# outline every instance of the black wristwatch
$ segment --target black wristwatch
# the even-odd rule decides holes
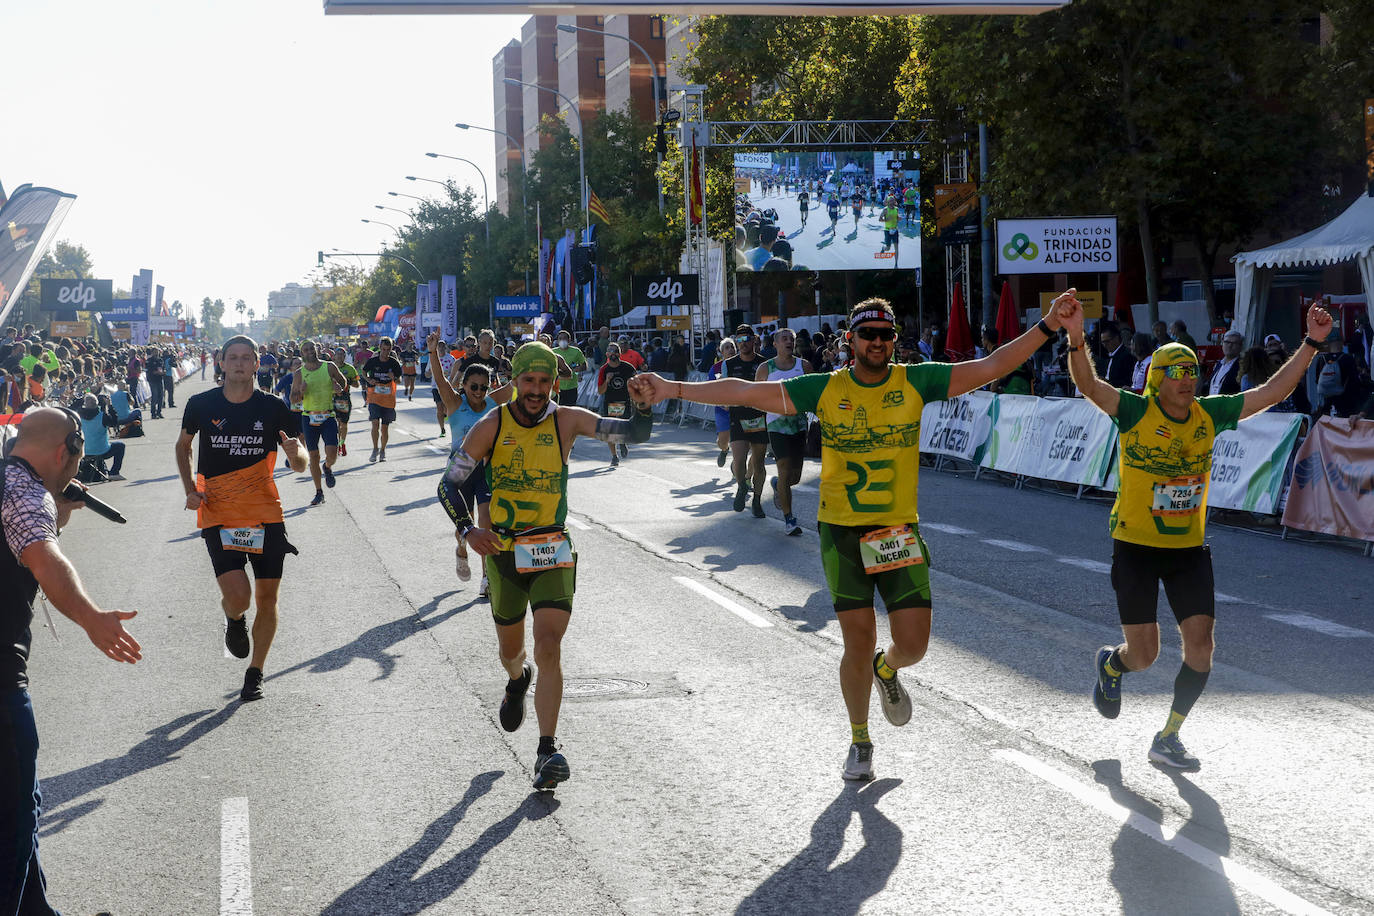
[[[1323,350],[1325,346],[1325,341],[1318,341],[1306,335],[1303,342],[1319,352]]]
[[[1050,329],[1045,320],[1042,317],[1037,323],[1036,328],[1042,332],[1048,338],[1052,338],[1055,336],[1055,332]]]

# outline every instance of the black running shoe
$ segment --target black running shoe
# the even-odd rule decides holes
[[[621,458],[628,457],[628,449],[625,443],[620,443],[618,446],[619,453]]]
[[[570,770],[566,758],[559,751],[548,754],[538,754],[536,759],[535,774],[532,786],[537,790],[546,791],[552,790],[560,783],[566,781],[570,778]]]
[[[1115,649],[1111,645],[1099,648],[1095,658],[1095,664],[1097,679],[1094,687],[1093,700],[1095,707],[1102,716],[1111,719],[1118,718],[1121,707],[1121,676],[1111,676],[1104,667]]]
[[[747,486],[738,486],[733,502],[733,511],[740,512],[744,510],[748,494],[748,490]]]
[[[752,515],[756,518],[762,518],[766,517],[765,512],[762,508],[759,499],[756,494],[752,502]]]
[[[331,488],[335,487],[335,478],[332,469],[329,465],[322,465],[322,473],[324,481],[327,487]]]
[[[246,617],[235,620],[226,616],[224,642],[227,649],[233,656],[240,659],[247,658],[250,653],[250,642]]]
[[[717,465],[722,468],[725,466],[728,455],[728,450],[720,450],[717,460]]]
[[[500,706],[499,717],[502,728],[508,732],[515,732],[522,725],[526,712],[526,697],[532,678],[532,665],[524,664],[522,678],[509,681]]]
[[[311,500],[310,506],[313,507],[321,505],[325,502],[325,497],[322,490],[317,490],[315,497]]]
[[[245,702],[253,701],[262,699],[264,695],[262,687],[263,673],[260,668],[250,667],[245,672],[244,685],[241,692],[241,700]]]

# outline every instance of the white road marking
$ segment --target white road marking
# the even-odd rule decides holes
[[[682,576],[674,576],[674,581],[694,591],[733,613],[756,627],[765,628],[773,626],[772,622],[702,584],[690,578]]]
[[[1349,627],[1309,615],[1297,613],[1281,614],[1265,614],[1266,618],[1297,627],[1311,630],[1337,638],[1374,638],[1374,633]]]
[[[1050,552],[1044,548],[1013,540],[995,539],[982,539],[984,543],[1017,552],[1028,553],[1046,553]]]
[[[971,530],[952,525],[937,523],[925,522],[921,522],[919,527],[923,530],[930,530],[952,535],[972,535],[977,533]]]
[[[591,530],[592,526],[572,516],[567,516],[565,520],[570,526],[579,530]]]
[[[1224,603],[1246,603],[1243,599],[1226,593],[1216,592],[1215,595],[1215,600]]]
[[[1070,795],[1083,804],[1185,856],[1207,869],[1223,876],[1234,886],[1254,895],[1289,913],[1307,916],[1331,915],[1328,911],[1292,893],[1246,866],[1213,851],[1114,801],[1103,791],[1087,786],[1061,771],[1019,751],[999,748],[994,755],[1040,778]]]
[[[252,916],[252,888],[249,831],[249,806],[247,797],[225,798],[222,803],[221,852],[221,891],[220,916]]]
[[[428,441],[428,438],[410,429],[397,426],[393,426],[394,430],[418,440],[423,444],[425,448],[434,453],[448,456],[450,449],[436,445]]]
[[[1111,564],[1086,558],[1070,557],[1058,557],[1057,561],[1061,563],[1100,573],[1110,573],[1111,569]]]

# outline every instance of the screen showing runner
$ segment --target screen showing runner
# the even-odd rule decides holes
[[[735,260],[737,269],[747,271],[914,269],[919,266],[920,216],[920,176],[912,150],[818,151],[739,153],[735,155]]]

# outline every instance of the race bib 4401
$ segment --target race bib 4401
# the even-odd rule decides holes
[[[910,525],[905,524],[875,530],[861,537],[859,545],[861,558],[866,573],[872,574],[923,563],[924,558],[917,535]]]

